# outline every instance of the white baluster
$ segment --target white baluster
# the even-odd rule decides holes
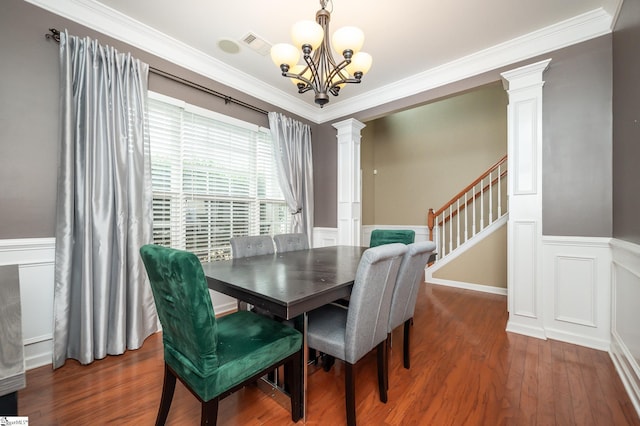
[[[502,217],[502,206],[501,202],[502,198],[501,193],[501,165],[499,165],[498,168],[498,179],[497,183],[498,187],[498,217]]]
[[[442,252],[443,250],[442,257],[443,257],[447,254],[446,247],[446,225],[444,211],[441,216],[442,230]]]
[[[452,227],[453,222],[452,218],[452,214],[453,208],[452,210],[452,205],[450,205],[449,210],[449,254],[453,249],[453,225]]]
[[[467,197],[468,191],[464,196],[464,209],[465,213],[464,224],[464,241],[466,242],[468,239],[468,210]]]
[[[476,187],[474,184],[473,189],[473,197],[472,204],[473,208],[472,215],[473,219],[472,228],[472,236],[476,236]]]
[[[461,232],[460,227],[460,207],[459,203],[460,199],[458,198],[456,202],[456,207],[457,205],[456,212],[456,222],[457,226],[456,235],[456,248],[459,247],[461,242],[460,237]]]
[[[480,212],[481,217],[480,220],[480,230],[481,232],[484,228],[484,196],[483,179],[481,179],[480,184],[480,199],[481,199],[480,203],[481,207]]]
[[[492,173],[490,172],[488,177],[488,181],[489,201],[489,225],[493,223],[493,206],[492,202],[493,198],[493,192],[492,177]]]

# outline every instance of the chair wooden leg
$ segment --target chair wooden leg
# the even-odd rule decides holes
[[[215,398],[207,402],[202,402],[201,413],[201,426],[205,426],[210,425],[215,426],[217,423],[217,418],[219,398]]]
[[[324,354],[322,358],[323,364],[323,370],[328,373],[331,369],[335,362],[335,357],[332,356],[327,354]]]
[[[160,405],[157,416],[156,422],[156,426],[164,426],[169,412],[175,388],[176,382],[176,377],[173,373],[165,363],[163,386]]]
[[[386,343],[386,348],[387,352],[386,356],[385,377],[385,387],[388,392],[389,386],[389,367],[391,348],[391,333],[388,333]]]
[[[302,399],[302,377],[301,373],[303,358],[303,351],[301,350],[299,354],[292,360],[285,364],[284,368],[285,376],[285,382],[288,386],[291,403],[291,417],[293,422],[297,422],[302,416],[302,408],[301,403]]]
[[[354,365],[347,362],[345,362],[345,394],[346,406],[347,426],[355,426],[356,424],[355,395],[355,388]]]
[[[387,403],[388,375],[387,344],[387,340],[386,340],[377,345],[377,361],[378,377],[379,391],[380,401]]]
[[[413,323],[413,319],[411,318],[404,322],[404,333],[403,352],[404,368],[409,369],[410,367],[410,328]]]

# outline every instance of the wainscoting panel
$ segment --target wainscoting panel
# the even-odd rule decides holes
[[[543,236],[543,270],[544,326],[547,337],[597,349],[608,351],[610,346],[611,266],[610,238]]]
[[[638,309],[640,298],[640,245],[615,239],[611,241],[612,255],[612,310],[611,345],[610,354],[612,359],[639,416],[640,415],[640,309]]]
[[[556,256],[555,261],[555,303],[554,308],[555,312],[554,320],[593,327],[597,327],[597,318],[596,299],[597,295],[596,266],[596,258],[590,257],[584,257]]]
[[[0,240],[0,265],[19,265],[23,337],[25,360],[25,369],[31,369],[52,363],[53,317],[53,302],[55,271],[55,238],[35,238],[31,239],[22,239]],[[220,314],[236,309],[237,304],[235,299],[216,292],[211,292],[215,314]]]
[[[315,248],[331,246],[337,245],[338,235],[338,228],[314,227],[313,230],[313,247]]]
[[[0,265],[10,265],[15,264],[19,266],[19,271],[23,337],[25,360],[25,369],[29,369],[52,363],[53,309],[54,269],[55,238],[34,238],[32,239],[22,239],[0,240]]]
[[[537,249],[536,244],[538,232],[536,222],[530,221],[519,221],[513,223],[512,230],[519,248],[515,253],[514,267],[513,274],[516,278],[513,280],[509,280],[509,284],[514,283],[514,287],[512,290],[512,306],[510,307],[512,314],[519,316],[534,318],[538,318],[537,305],[537,270],[536,266],[537,258]]]

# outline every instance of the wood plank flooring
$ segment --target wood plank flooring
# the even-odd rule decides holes
[[[402,326],[394,332],[390,369],[389,402],[383,405],[378,398],[375,351],[356,366],[356,399],[358,425],[640,425],[640,421],[630,401],[607,353],[551,340],[545,341],[505,332],[507,316],[506,297],[426,284],[421,290],[413,327],[411,370],[402,367]],[[161,336],[157,334],[149,338],[141,349],[83,366],[72,360],[55,372],[48,366],[27,371],[27,388],[19,392],[19,415],[29,417],[31,425],[154,425],[162,384],[163,365]],[[345,425],[343,364],[338,360],[329,373],[310,367],[307,425]],[[290,413],[253,385],[221,401],[218,425],[291,425]],[[199,425],[200,405],[179,382],[168,419],[168,425]]]

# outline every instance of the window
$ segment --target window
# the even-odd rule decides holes
[[[154,93],[150,93],[149,110],[153,204],[153,243],[192,251],[203,261],[228,258],[230,254],[229,239],[233,236],[273,234],[289,232],[291,219],[278,183],[272,153],[272,143],[269,130],[203,109]]]

